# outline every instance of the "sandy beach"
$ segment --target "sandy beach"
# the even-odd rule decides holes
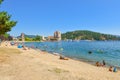
[[[61,60],[60,61],[59,56],[57,56],[50,54],[49,53],[38,50],[31,49],[29,50],[18,49],[17,46],[12,46],[8,44],[8,46],[5,45],[5,43],[2,43],[1,47],[0,45],[0,80],[120,80],[120,71],[116,72],[110,72],[107,67],[98,67],[84,62],[71,59],[67,60]]]

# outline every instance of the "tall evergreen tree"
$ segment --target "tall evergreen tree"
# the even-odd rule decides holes
[[[17,21],[14,21],[9,18],[11,18],[11,14],[10,16],[6,11],[1,11],[0,14],[0,35],[3,35],[7,32],[11,31],[12,27],[14,27],[16,25]],[[0,5],[3,1],[4,0],[0,0]]]
[[[0,5],[3,1],[4,0],[0,0]]]

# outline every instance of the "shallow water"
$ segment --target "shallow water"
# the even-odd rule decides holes
[[[120,41],[61,41],[59,42],[26,42],[25,45],[29,47],[32,47],[37,48],[43,50],[45,50],[51,53],[55,52],[66,56],[72,58],[85,61],[94,62],[98,61],[102,62],[104,59],[105,61],[108,65],[117,66],[115,67],[120,67]],[[89,53],[90,50],[93,53]]]

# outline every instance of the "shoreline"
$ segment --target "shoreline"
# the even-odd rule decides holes
[[[82,62],[92,65],[97,67],[96,64],[96,62],[94,61],[92,61],[84,59],[79,59],[71,57],[66,56],[62,54],[64,56],[69,58],[70,59]],[[49,53],[50,54],[55,55],[53,53],[55,52],[50,52],[45,50],[45,51],[38,48],[32,48],[32,49],[40,51]],[[120,67],[112,65],[107,64],[104,66],[103,67],[109,68],[110,66],[115,67],[119,70],[120,70]],[[59,53],[58,53],[59,55],[61,54]],[[101,61],[100,63],[102,63]],[[101,65],[100,67],[102,67]]]
[[[85,63],[93,66],[97,67],[96,65],[96,62],[95,61],[91,61],[83,59],[79,59],[70,57],[65,56],[68,58],[72,60],[73,60]],[[103,68],[105,68],[109,69],[110,66],[114,67],[118,68],[116,69],[120,71],[120,67],[117,67],[112,65],[106,64],[105,66],[97,66]],[[55,56],[53,53],[55,52],[50,53],[52,52],[50,52],[45,50],[42,50],[38,48],[31,48],[38,51],[41,51],[45,53],[51,54]],[[60,55],[59,52],[58,54]],[[58,56],[58,55],[57,54],[57,56]],[[64,56],[64,55],[63,54],[63,56]],[[100,63],[101,63],[101,62],[100,61]]]
[[[106,62],[108,66],[115,66],[120,68],[119,59],[120,58],[115,55],[118,55],[119,57],[119,48],[114,47],[113,49],[112,46],[112,45],[117,46],[115,42],[113,45],[111,42],[106,43],[107,46],[105,47],[104,45],[103,47],[101,46],[105,44],[103,43],[105,42],[100,43],[102,42],[88,43],[87,45],[85,41],[85,44],[86,45],[83,45],[84,42],[81,42],[77,44],[78,43],[70,43],[64,42],[66,43],[62,42],[64,43],[60,42],[60,43],[53,42],[53,44],[50,42],[46,43],[29,43],[25,45],[31,46],[31,45],[35,46],[40,49],[43,50],[45,50],[51,53],[53,52],[62,54],[63,53],[64,56],[65,54],[67,58],[68,57],[75,59],[73,58],[77,58],[78,60],[80,59],[81,61],[81,58],[84,62],[84,60],[89,62],[90,60],[90,62],[95,61],[96,64],[97,61],[102,62],[104,59],[105,61]],[[86,54],[89,52],[87,51],[91,51],[94,53],[89,56],[88,55],[90,54]],[[82,45],[85,46],[85,48],[82,48]],[[63,52],[61,49],[61,48],[64,48]],[[91,45],[91,47],[87,47],[87,46]],[[69,45],[74,45],[70,47]],[[97,45],[96,47],[94,46]],[[110,44],[111,46],[109,46]],[[60,46],[57,46],[58,45]]]

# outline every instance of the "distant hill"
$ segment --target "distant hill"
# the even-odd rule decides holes
[[[25,35],[25,37],[31,38],[35,38],[37,36],[35,35]]]
[[[120,40],[120,36],[117,36],[109,34],[105,34],[97,32],[90,31],[86,30],[78,30],[74,31],[68,32],[62,34],[62,40],[68,39],[77,40]]]
[[[37,36],[35,35],[26,35],[25,33],[25,37],[31,38],[35,38]],[[18,38],[22,37],[20,36],[16,37]]]
[[[25,41],[41,41],[42,40],[42,36],[36,35],[26,35],[25,33]],[[20,42],[22,40],[21,36],[16,37],[19,38]]]

